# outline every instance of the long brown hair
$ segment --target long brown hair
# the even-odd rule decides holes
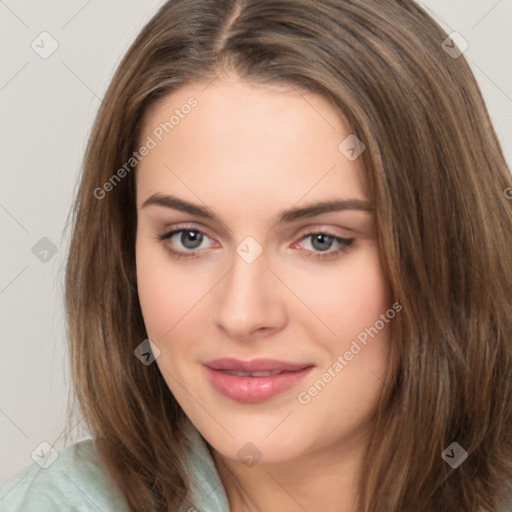
[[[161,98],[190,82],[210,82],[225,70],[252,82],[289,84],[324,96],[342,114],[365,147],[362,157],[376,214],[379,250],[393,298],[404,307],[393,323],[392,360],[382,395],[360,485],[360,507],[363,512],[433,511],[501,511],[512,481],[512,225],[511,176],[480,91],[464,55],[447,52],[447,35],[423,9],[409,0],[173,0],[165,3],[139,34],[121,62],[103,100],[89,140],[73,212],[73,230],[66,273],[66,304],[73,382],[79,406],[101,451],[102,463],[133,511],[181,511],[189,493],[189,481],[184,469],[184,413],[169,390],[156,364],[145,366],[134,355],[134,349],[147,338],[137,294],[135,259],[136,213],[134,167],[118,173],[140,145],[140,127],[148,108]],[[468,453],[468,458],[455,470],[440,455],[454,441]]]

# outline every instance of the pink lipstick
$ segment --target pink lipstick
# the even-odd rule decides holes
[[[249,361],[238,360],[233,358],[222,358],[205,362],[204,365],[210,382],[214,388],[225,396],[239,402],[250,403],[262,402],[288,390],[302,380],[315,366],[310,363],[295,363],[270,359],[256,359]]]

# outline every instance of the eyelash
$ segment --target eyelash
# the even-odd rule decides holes
[[[315,231],[302,235],[299,242],[316,235],[326,235],[341,246],[337,251],[324,252],[304,250],[308,253],[306,256],[317,261],[325,261],[338,258],[344,253],[349,250],[355,239],[353,238],[344,238],[325,231]],[[173,237],[174,235],[188,231],[201,234],[209,238],[203,231],[192,227],[185,226],[157,236],[158,241],[163,242]],[[170,252],[171,256],[179,259],[196,258],[199,251],[195,250],[183,251],[178,251],[167,246],[166,249]]]

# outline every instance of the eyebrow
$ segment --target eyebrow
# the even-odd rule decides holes
[[[291,208],[283,211],[278,215],[278,224],[290,223],[297,220],[312,217],[326,213],[350,210],[369,212],[374,211],[371,205],[368,201],[357,199],[332,199],[311,204],[307,206]],[[186,213],[220,222],[220,220],[210,209],[191,203],[172,195],[153,194],[145,200],[141,208],[153,205],[178,210]]]

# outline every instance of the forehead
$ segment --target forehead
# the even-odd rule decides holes
[[[361,158],[351,162],[338,147],[352,133],[339,113],[325,98],[294,86],[253,84],[237,79],[226,80],[216,79],[210,84],[193,83],[183,87],[163,98],[146,113],[141,132],[140,142],[152,140],[153,149],[140,162],[137,171],[138,204],[150,193],[180,193],[190,200],[199,198],[228,206],[237,198],[244,199],[247,207],[254,201],[271,208],[296,203],[302,198],[307,201],[334,195],[341,198],[366,198],[364,175]]]

